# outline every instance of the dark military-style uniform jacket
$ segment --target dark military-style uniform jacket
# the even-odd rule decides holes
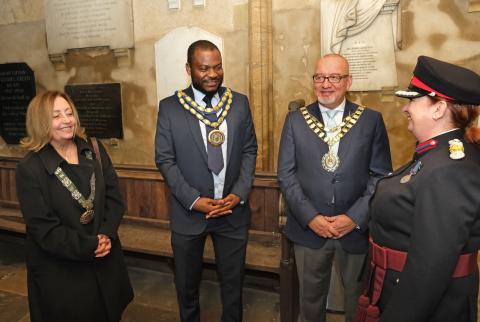
[[[476,253],[480,245],[480,149],[476,146],[465,142],[463,138],[464,134],[462,130],[455,130],[443,134],[424,144],[422,150],[416,153],[413,161],[389,176],[379,181],[375,196],[371,203],[371,213],[370,234],[376,244],[409,253],[403,272],[387,271],[379,304],[382,322],[477,322],[478,269],[475,264],[475,271],[466,277],[452,278],[459,256],[468,253]],[[458,139],[463,142],[465,157],[455,160],[449,151],[449,141],[453,139]]]
[[[124,212],[124,208],[118,185],[118,180],[112,164],[104,148],[100,145],[103,173],[91,147],[85,140],[75,139],[78,151],[79,165],[67,164],[49,143],[38,152],[29,152],[18,165],[16,173],[18,198],[27,229],[27,279],[31,322],[119,321],[123,310],[133,297],[133,293],[124,261],[117,230]],[[94,205],[95,217],[90,223],[84,225],[79,222],[80,215],[85,211],[53,173],[59,165],[87,200],[90,193],[90,180],[93,170],[96,177]],[[94,252],[98,245],[97,234],[107,234],[112,242],[111,253],[102,258],[95,258]],[[92,155],[93,159],[87,159],[88,154]]]

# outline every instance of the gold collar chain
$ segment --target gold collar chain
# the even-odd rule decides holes
[[[333,128],[329,129],[324,126],[317,118],[309,113],[306,107],[301,107],[300,110],[307,124],[312,131],[321,139],[330,146],[334,144],[340,140],[356,123],[364,111],[365,107],[359,106],[354,113],[345,118],[340,124]],[[327,131],[332,132],[338,132],[336,135],[329,137],[326,134]]]
[[[226,88],[225,92],[222,96],[219,103],[215,106],[211,107],[204,107],[196,103],[195,100],[190,97],[182,90],[178,90],[177,95],[181,104],[183,105],[187,104],[198,111],[208,114],[219,111],[221,109],[222,109],[226,102],[231,105],[232,96],[233,96],[230,89]]]
[[[54,172],[55,175],[61,183],[71,194],[72,198],[78,202],[86,211],[81,215],[79,220],[81,224],[88,224],[94,219],[95,213],[93,209],[94,205],[95,192],[96,188],[95,180],[95,172],[92,173],[90,180],[90,194],[86,200],[84,197],[75,185],[66,174],[59,165]],[[93,159],[91,152],[87,150],[86,157],[91,160]]]
[[[222,96],[222,98],[219,104],[212,108],[205,108],[198,105],[194,100],[181,90],[177,91],[177,96],[182,106],[193,115],[200,121],[206,125],[216,129],[220,126],[228,114],[233,99],[233,95],[228,87],[225,92]],[[209,113],[218,111],[223,106],[225,101],[227,102],[219,118],[214,123],[204,117],[200,112]]]

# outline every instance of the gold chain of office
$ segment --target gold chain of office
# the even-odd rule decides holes
[[[347,117],[338,125],[332,128],[327,128],[314,116],[309,113],[306,107],[300,108],[300,111],[310,129],[321,139],[328,145],[329,150],[322,158],[322,167],[329,172],[334,172],[340,165],[340,160],[337,154],[333,152],[333,147],[356,123],[364,111],[365,107],[359,106],[355,112]],[[326,132],[335,133],[335,135],[331,136],[327,136]]]
[[[224,120],[228,113],[230,109],[233,97],[231,91],[228,87],[225,92],[222,96],[219,103],[214,107],[210,108],[206,108],[199,105],[190,97],[186,93],[181,90],[177,91],[177,96],[179,100],[183,107],[198,119],[206,125],[211,127],[215,129],[219,127]],[[205,118],[200,112],[209,114],[210,113],[219,111],[225,104],[225,108],[216,122],[212,122]]]
[[[329,145],[335,144],[337,142],[353,127],[360,117],[364,111],[365,107],[359,106],[356,111],[352,114],[346,117],[340,124],[333,128],[329,129],[324,126],[317,118],[309,113],[306,107],[299,108],[307,124],[312,131],[322,140]],[[327,137],[326,130],[329,132],[338,132],[335,136]]]
[[[208,107],[203,107],[198,104],[182,90],[177,90],[177,96],[181,105],[188,111],[204,124],[214,129],[209,132],[207,138],[209,143],[217,147],[222,145],[225,141],[225,134],[218,129],[227,116],[232,104],[233,95],[230,89],[226,88],[225,92],[220,99],[220,102],[216,106]],[[211,122],[210,120],[206,119],[202,113],[215,113],[223,108],[224,108],[221,114],[215,122]]]
[[[93,172],[90,179],[90,194],[87,200],[84,197],[75,185],[66,174],[61,167],[58,166],[54,173],[55,175],[62,184],[71,194],[72,198],[78,202],[86,211],[81,215],[79,220],[81,224],[88,224],[94,219],[95,213],[93,209],[94,205],[95,192],[96,188],[95,181],[95,173]],[[85,156],[90,160],[94,159],[93,158],[91,153],[90,153]]]

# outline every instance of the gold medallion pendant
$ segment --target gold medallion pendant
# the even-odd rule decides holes
[[[222,131],[217,129],[213,129],[208,135],[208,142],[214,146],[221,146],[225,141],[225,135]]]
[[[310,114],[306,107],[301,107],[300,111],[308,126],[314,133],[317,136],[328,145],[329,150],[322,158],[322,167],[328,172],[334,172],[340,165],[340,159],[336,153],[332,152],[333,147],[349,132],[359,119],[365,109],[363,106],[359,106],[353,114],[349,114],[339,125],[331,128],[327,128],[314,116]],[[327,132],[331,133],[332,135],[327,135]]]
[[[95,215],[94,210],[91,209],[86,211],[80,216],[80,223],[82,224],[86,224],[90,223],[93,219]]]
[[[340,160],[338,156],[330,151],[329,150],[322,158],[322,166],[325,170],[329,172],[333,172],[338,168],[340,164]]]

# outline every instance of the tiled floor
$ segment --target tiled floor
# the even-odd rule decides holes
[[[178,321],[178,310],[172,276],[167,263],[159,260],[155,260],[128,256],[127,261],[129,268],[130,276],[135,292],[135,298],[124,313],[122,322],[174,322]],[[29,322],[26,283],[26,275],[23,255],[24,247],[18,244],[19,240],[10,237],[6,238],[0,233],[0,322]],[[244,292],[244,322],[279,322],[279,309],[278,280],[272,276],[267,276],[249,273],[246,277]],[[202,322],[219,321],[221,310],[219,290],[214,271],[209,267],[205,270],[201,291]],[[339,322],[344,320],[341,315],[330,315],[327,322]]]

